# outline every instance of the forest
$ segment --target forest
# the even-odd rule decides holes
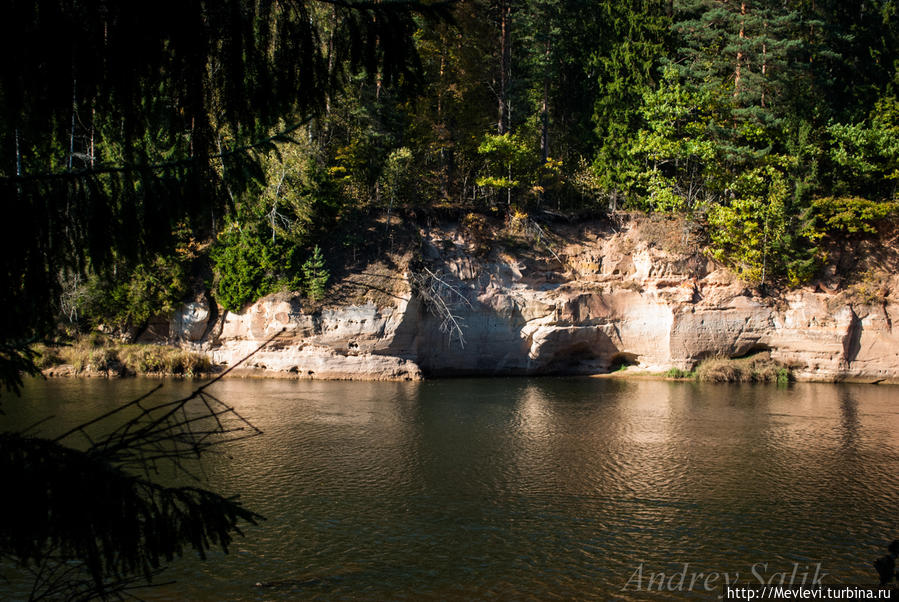
[[[467,0],[455,2],[225,1],[214,9],[199,2],[163,2],[158,6],[120,6],[98,0],[12,3],[2,33],[0,193],[4,200],[4,338],[7,357],[15,357],[18,343],[45,338],[61,324],[71,331],[105,325],[125,334],[172,308],[198,287],[208,287],[219,304],[230,311],[278,289],[302,290],[315,301],[326,294],[328,272],[347,268],[357,255],[387,248],[366,235],[365,225],[392,215],[417,220],[577,219],[624,211],[682,215],[706,233],[707,252],[752,285],[796,286],[813,279],[827,259],[823,242],[868,235],[896,213],[899,170],[899,6],[893,0],[632,0]]]

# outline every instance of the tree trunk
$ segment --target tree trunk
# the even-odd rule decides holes
[[[738,96],[740,91],[741,71],[743,56],[741,48],[737,53],[734,83],[734,97]],[[741,41],[745,38],[745,27],[746,1],[741,2],[741,15],[739,37]]]
[[[500,4],[500,70],[498,104],[498,134],[502,135],[508,132],[510,128],[509,87],[511,73],[511,0],[502,0]]]
[[[77,82],[73,78],[73,87],[71,115],[70,132],[68,163],[68,169],[70,172],[73,168],[74,142],[74,134],[76,117],[77,103]]]
[[[441,135],[447,130],[444,117],[443,103],[445,90],[445,79],[447,52],[447,43],[443,35],[441,38],[441,50],[438,91],[437,96],[437,121]],[[446,154],[446,140],[440,140],[439,161],[439,167],[440,197],[444,199],[448,198],[448,183],[449,175],[448,164]]]
[[[95,129],[94,129],[96,110],[92,106],[91,113],[91,125],[90,132],[89,151],[89,155],[90,167],[92,170],[95,166],[95,135],[94,137]]]
[[[541,155],[543,164],[547,163],[549,156],[549,139],[548,126],[549,122],[548,111],[549,79],[548,73],[551,47],[549,37],[547,36],[545,51],[545,69],[543,85],[543,96],[541,110]]]
[[[15,141],[16,163],[16,175],[20,177],[22,174],[22,167],[21,154],[19,140],[19,131],[17,127],[15,130]]]
[[[761,72],[763,77],[762,82],[761,100],[760,101],[761,107],[765,108],[765,99],[766,87],[764,78],[767,72],[767,49],[766,44],[763,43],[762,48],[762,55],[763,55]]]

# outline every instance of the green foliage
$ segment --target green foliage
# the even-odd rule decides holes
[[[708,91],[692,91],[682,83],[676,70],[667,68],[657,89],[645,93],[641,112],[645,125],[630,143],[628,152],[632,161],[630,169],[624,172],[622,185],[630,195],[641,197],[648,208],[657,211],[670,212],[692,209],[714,191],[717,184],[714,180],[718,147],[711,135],[716,116],[716,100]]]
[[[330,276],[329,272],[326,268],[324,258],[319,247],[316,245],[311,256],[306,261],[302,266],[303,282],[308,296],[314,301],[321,300],[325,294],[327,282]]]
[[[478,152],[485,160],[487,170],[500,174],[499,180],[502,175],[510,170],[515,173],[520,173],[533,165],[535,156],[524,139],[520,136],[508,133],[500,135],[487,133],[478,147]],[[518,184],[514,182],[513,186]]]
[[[125,263],[119,265],[113,270],[98,274],[91,274],[78,292],[75,306],[82,317],[91,327],[106,326],[123,333],[132,328],[141,328],[153,316],[171,313],[189,292],[189,284],[186,257],[176,254],[168,256],[158,255],[149,262],[141,263],[129,269]]]
[[[713,257],[732,266],[745,281],[763,284],[771,274],[783,270],[785,263],[785,237],[788,225],[787,204],[789,193],[785,177],[779,169],[770,166],[766,168],[758,168],[740,175],[734,184],[733,191],[736,197],[726,205],[715,205],[709,209],[708,216],[712,246],[711,253]]]
[[[824,197],[814,199],[811,206],[814,213],[820,221],[820,225],[814,229],[814,237],[819,238],[825,234],[841,234],[876,233],[876,223],[896,213],[899,205],[896,201],[885,201],[879,202],[857,197]]]
[[[597,87],[592,98],[593,103],[592,118],[598,143],[593,165],[603,189],[616,196],[633,196],[632,181],[636,170],[643,168],[642,164],[635,165],[628,151],[634,135],[641,127],[641,108],[643,97],[654,88],[657,81],[656,69],[665,56],[669,37],[670,17],[666,12],[667,2],[649,0],[636,3],[626,3],[613,0],[597,1],[595,9],[599,17],[592,21],[595,30],[586,45],[590,50],[584,69],[597,79]]]
[[[792,379],[792,375],[790,371],[787,367],[781,367],[777,369],[776,378],[776,384],[780,387],[785,387],[790,383]]]
[[[496,193],[504,193],[499,195],[500,200],[511,201],[514,192],[519,200],[521,190],[530,191],[530,187],[536,185],[534,168],[537,162],[535,155],[524,139],[518,135],[507,133],[500,135],[487,133],[476,150],[484,159],[484,169],[477,181],[478,186],[485,187]]]
[[[283,239],[272,241],[256,229],[249,227],[242,229],[235,224],[223,233],[210,253],[216,277],[214,293],[217,301],[228,311],[240,311],[247,304],[282,287],[296,288],[295,248]]]
[[[392,202],[398,201],[410,201],[417,200],[417,175],[414,170],[414,157],[412,151],[407,147],[400,147],[391,152],[388,156],[382,174],[384,185],[384,192],[388,195]]]
[[[796,85],[806,80],[805,67],[808,63],[809,49],[804,33],[809,28],[820,27],[821,23],[800,12],[795,5],[759,0],[748,0],[737,3],[723,3],[710,0],[681,0],[675,3],[675,21],[673,29],[678,39],[677,61],[671,61],[686,80],[699,89],[725,89],[732,100],[729,115],[733,121],[732,130],[721,134],[731,134],[732,151],[738,154],[763,148],[767,138],[779,129],[787,107],[806,91],[806,86]]]
[[[831,122],[825,129],[822,116],[832,113],[825,98],[809,93],[822,75],[812,62],[833,60],[838,55],[827,49],[836,41],[818,39],[808,33],[822,28],[821,13],[805,13],[797,6],[755,1],[730,5],[701,0],[675,1],[672,30],[677,48],[667,59],[659,86],[644,93],[639,113],[643,123],[626,145],[628,160],[616,167],[621,189],[636,207],[665,212],[698,212],[708,217],[712,256],[728,265],[749,282],[760,283],[782,278],[794,285],[814,277],[823,256],[814,245],[825,234],[873,232],[871,224],[895,211],[889,200],[894,193],[899,154],[899,114],[892,96],[881,97],[865,122],[848,125]]]
[[[899,175],[899,103],[893,95],[880,99],[865,122],[850,124],[833,123],[826,129],[833,141],[829,156],[840,169],[836,173],[838,190],[857,190],[870,198],[887,199],[893,196]]]
[[[899,140],[894,129],[875,122],[870,127],[863,124],[835,124],[829,127],[828,131],[834,138],[836,145],[831,151],[831,157],[837,165],[848,169],[858,176],[876,174],[892,179],[899,177],[897,160],[899,160]]]
[[[306,142],[292,141],[278,146],[262,158],[264,188],[261,195],[243,198],[239,210],[242,220],[261,237],[266,231],[274,245],[281,238],[296,246],[305,247],[326,234],[346,211],[350,202],[347,191],[352,182],[352,173],[345,165],[353,163],[349,155],[353,150],[345,148],[338,149],[334,164],[329,167],[325,164],[326,158],[321,156]]]
[[[672,367],[664,373],[665,378],[678,379],[691,379],[695,377],[695,373],[692,371],[685,371],[675,367]]]

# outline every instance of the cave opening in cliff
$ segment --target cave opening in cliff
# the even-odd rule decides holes
[[[592,346],[585,342],[579,342],[560,350],[554,355],[553,359],[546,367],[546,372],[550,374],[562,374],[585,373],[597,370],[602,363],[602,358]]]
[[[744,359],[757,356],[760,358],[765,358],[770,357],[771,347],[765,344],[760,343],[756,343],[742,353],[740,354],[730,356],[730,359]]]
[[[638,365],[638,355],[636,354],[624,352],[620,352],[613,355],[610,361],[609,372],[612,372],[620,370],[629,366],[633,366]]]

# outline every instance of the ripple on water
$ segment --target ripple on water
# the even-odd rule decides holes
[[[147,599],[401,599],[406,600],[644,598],[643,593],[621,590],[640,565],[648,572],[703,571],[750,575],[753,565],[766,566],[768,574],[821,564],[836,583],[870,582],[870,563],[895,536],[895,508],[899,506],[899,414],[894,410],[892,389],[873,387],[797,385],[785,391],[770,387],[709,386],[659,382],[625,383],[592,379],[501,379],[395,383],[340,383],[233,380],[216,384],[216,392],[266,433],[263,437],[243,441],[203,463],[211,486],[224,493],[241,493],[247,505],[268,518],[236,541],[232,553],[205,563],[189,559],[174,563],[165,576],[179,583],[147,591]],[[28,424],[48,413],[62,421],[81,419],[113,404],[114,397],[137,391],[141,382],[77,385],[52,381],[30,385],[23,403],[6,406],[9,420]],[[684,592],[663,592],[653,599],[683,599]]]

